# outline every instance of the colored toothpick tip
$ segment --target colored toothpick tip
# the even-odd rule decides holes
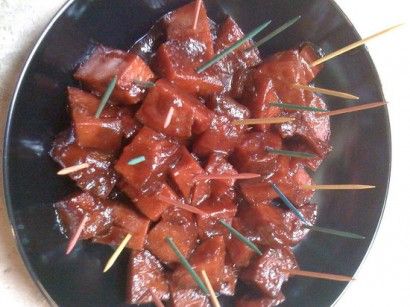
[[[209,279],[205,270],[201,270],[201,274],[207,288],[210,294],[210,299],[214,307],[221,307],[211,283]]]
[[[143,162],[145,161],[145,156],[139,156],[137,157],[136,157],[128,161],[128,165],[129,165],[133,166]]]
[[[170,107],[165,120],[163,128],[166,129],[170,124],[175,110],[174,107],[170,106],[172,107]]]
[[[123,240],[117,248],[113,254],[107,262],[106,266],[105,266],[103,271],[104,273],[108,271],[111,268],[130,240],[131,240],[132,236],[131,234],[127,234]]]
[[[324,112],[317,115],[321,116],[333,116],[337,115],[350,113],[364,110],[376,108],[381,107],[387,104],[387,102],[376,102],[372,103],[368,103],[356,106],[344,108],[332,111]]]
[[[85,215],[84,215],[74,235],[70,240],[67,247],[66,251],[66,255],[70,254],[73,249],[78,241],[83,230],[87,221],[88,221],[88,217]]]
[[[294,151],[284,150],[271,148],[271,147],[268,146],[264,149],[269,153],[274,154],[287,156],[297,158],[301,158],[306,159],[315,158],[318,157],[314,154],[306,152]]]
[[[65,175],[70,174],[74,172],[75,172],[88,168],[90,165],[87,163],[83,163],[81,164],[69,167],[62,169],[56,173],[58,174],[56,175]]]
[[[195,9],[194,21],[193,26],[193,30],[196,30],[199,18],[200,10],[202,2],[202,0],[196,0]]]
[[[205,212],[195,207],[190,205],[186,205],[181,203],[177,201],[160,195],[158,198],[159,200],[167,203],[176,207],[190,212],[196,214],[201,215],[206,214]]]
[[[238,174],[203,174],[197,175],[194,179],[194,181],[213,180],[233,180],[250,179],[257,178],[261,176],[260,174],[250,173],[242,173]]]
[[[238,48],[251,39],[259,33],[268,26],[271,22],[272,21],[267,21],[256,28],[248,34],[229,47],[225,49],[216,55],[209,61],[205,63],[196,69],[196,73],[201,73],[213,65]]]
[[[366,38],[358,41],[342,48],[327,55],[311,63],[310,66],[313,67],[323,63],[336,57],[351,50],[363,45],[369,41],[381,35],[391,31],[403,25],[404,24],[399,24],[394,26],[393,26],[381,31]]]
[[[297,84],[293,84],[293,86],[292,87],[317,93],[319,93],[331,96],[347,99],[357,100],[360,97],[351,94],[339,91],[332,90],[323,88],[310,86],[306,85]]]
[[[361,235],[356,234],[344,231],[341,231],[327,228],[311,225],[303,225],[303,227],[307,228],[313,231],[320,232],[324,233],[341,237],[359,240],[361,240],[365,239],[365,237]]]
[[[280,124],[288,122],[294,121],[295,119],[291,117],[277,117],[273,118],[260,118],[244,119],[231,121],[233,125],[253,125],[272,124]]]
[[[308,271],[293,269],[282,269],[282,272],[295,276],[300,276],[314,278],[330,280],[335,281],[348,282],[354,280],[353,277],[342,275],[333,274],[323,273]]]
[[[251,241],[234,228],[229,224],[224,221],[220,220],[219,223],[223,225],[229,232],[246,245],[254,251],[259,255],[262,255],[262,253],[260,249]]]
[[[303,185],[302,188],[306,190],[358,190],[369,189],[373,189],[376,187],[373,185],[369,185],[349,184],[331,184],[329,185]]]
[[[117,76],[114,76],[114,77],[110,82],[107,88],[100,101],[100,103],[95,115],[95,118],[99,118],[102,112],[111,96],[113,92],[117,82]]]
[[[144,89],[150,88],[155,86],[155,83],[150,81],[146,81],[134,80],[133,83],[137,86],[141,88],[146,88]]]
[[[188,261],[183,255],[173,240],[172,237],[166,236],[165,240],[174,253],[175,253],[179,260],[182,266],[184,266],[194,280],[202,291],[207,295],[209,295],[210,294],[207,288],[201,279],[189,263]]]

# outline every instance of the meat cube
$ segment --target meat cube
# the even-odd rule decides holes
[[[306,82],[308,83],[312,81],[322,69],[323,68],[323,64],[318,65],[313,67],[309,65],[305,65],[310,64],[315,61],[322,57],[318,49],[310,43],[303,43],[299,49],[299,53],[302,60],[305,63],[307,63],[303,66],[306,67],[305,74]]]
[[[127,292],[127,302],[130,304],[145,304],[153,301],[152,295],[146,291],[151,290],[160,300],[168,300],[170,297],[170,293],[168,283],[166,277],[164,268],[158,259],[153,256],[149,251],[145,250],[140,252],[133,251],[130,258],[128,273]]]
[[[189,262],[194,270],[200,275],[201,270],[205,270],[214,289],[219,289],[222,283],[224,270],[225,250],[225,244],[223,236],[216,236],[218,237],[211,238],[204,241],[200,244],[189,259]],[[190,274],[182,265],[179,265],[172,274],[172,281],[177,289],[196,289],[198,286]]]
[[[89,239],[103,234],[108,231],[113,221],[112,212],[112,208],[108,206],[102,201],[92,196],[91,194],[83,192],[84,193],[78,193],[54,204],[55,209],[58,217],[58,220],[61,224],[62,229],[68,237],[73,237],[77,230],[84,216],[87,216],[87,220],[83,229],[80,235],[80,239]]]
[[[120,50],[113,49],[99,45],[93,51],[90,57],[79,68],[74,75],[74,77],[100,96],[105,92],[112,79],[117,75],[117,82],[111,97],[114,100],[124,104],[136,104],[141,100],[146,90],[138,86],[134,81],[150,81],[155,77],[148,65],[138,56],[132,53],[128,53]]]
[[[234,166],[241,172],[245,172],[258,173],[262,175],[276,173],[281,165],[278,160],[277,155],[272,155],[266,151],[266,147],[271,147],[275,149],[282,149],[282,141],[280,137],[277,133],[269,132],[264,133],[260,132],[251,132],[243,136],[240,142],[235,149],[233,158]]]
[[[198,138],[194,144],[193,151],[202,157],[207,156],[213,152],[218,152],[228,154],[232,152],[244,130],[244,126],[232,125],[231,121],[247,118],[249,117],[249,112],[247,108],[226,95],[214,95],[208,104],[208,107],[216,113],[208,129]]]
[[[205,172],[193,156],[189,152],[186,148],[183,148],[182,153],[181,159],[177,163],[174,168],[170,169],[170,175],[184,197],[187,202],[195,205],[198,204],[204,200],[209,197],[210,191],[210,187],[208,181],[195,181],[196,176],[205,174]]]
[[[219,220],[222,220],[228,223],[230,223],[232,219],[235,215],[237,210],[236,204],[231,200],[226,198],[223,198],[218,200],[212,199],[206,201],[197,207],[201,210],[206,214],[197,215],[196,218],[199,237],[203,239],[209,238],[218,235],[227,235],[227,229],[219,223]]]
[[[248,296],[242,297],[238,300],[235,302],[235,306],[238,307],[271,307],[276,306],[280,304],[285,301],[285,297],[281,291],[279,291],[275,296],[274,298],[268,297],[256,297]]]
[[[265,295],[275,298],[280,292],[283,283],[288,280],[288,275],[281,270],[286,269],[293,269],[297,268],[297,263],[295,258],[290,249],[284,248],[278,248],[276,249],[269,249],[267,250],[247,267],[240,275],[240,279],[246,283],[251,285],[257,288]]]
[[[147,249],[149,250],[164,263],[174,263],[179,262],[179,259],[169,246],[165,240],[167,236],[171,237],[181,252],[185,257],[189,257],[196,245],[197,235],[196,225],[191,213],[187,212],[180,212],[183,210],[176,210],[171,207],[163,213],[163,219],[150,230],[147,240]]]
[[[218,291],[221,295],[232,296],[236,295],[235,294],[235,290],[238,279],[238,270],[231,265],[225,265],[222,279],[222,283],[220,288]]]
[[[173,307],[210,307],[211,305],[208,299],[208,297],[199,290],[191,289],[178,289],[171,286],[171,290],[172,304]]]
[[[205,170],[209,174],[237,174],[237,171],[233,167],[222,155],[218,154],[211,154],[206,165]],[[215,179],[210,181],[211,195],[212,198],[217,199],[224,197],[231,199],[235,198],[235,193],[234,189],[235,181],[234,179],[220,180],[222,179]]]
[[[89,164],[88,168],[74,172],[69,174],[70,178],[76,182],[77,186],[83,190],[101,198],[107,198],[117,181],[117,175],[112,166],[114,156],[85,149],[77,145],[75,142],[73,131],[67,130],[58,135],[52,145],[52,150],[49,152],[51,157],[64,168],[85,163]]]
[[[201,73],[197,73],[196,69],[202,65],[206,59],[204,56],[205,52],[205,46],[195,41],[190,40],[185,42],[169,41],[161,45],[158,49],[156,55],[156,62],[158,69],[158,74],[163,77],[169,80],[188,93],[195,95],[205,96],[209,96],[215,93],[221,92],[224,88],[220,73],[216,71],[216,68],[212,67]]]
[[[137,114],[138,120],[157,131],[173,137],[184,138],[189,138],[193,133],[197,134],[201,133],[208,128],[212,118],[212,114],[200,101],[184,92],[164,79],[157,81],[155,86],[150,90]],[[172,118],[168,127],[164,128],[164,124],[169,111],[172,106],[175,110]]]
[[[97,97],[76,88],[68,88],[69,102],[71,110],[75,132],[78,144],[83,147],[94,149],[105,152],[110,153],[116,152],[120,147],[123,134],[122,129],[122,122],[120,119],[107,117],[103,118],[95,118],[96,111],[100,103]]]
[[[162,134],[158,133],[147,127],[143,127],[134,138],[130,144],[125,147],[119,159],[115,165],[115,169],[124,177],[128,184],[138,191],[146,186],[152,180],[161,175],[162,172],[166,171],[170,164],[176,159],[179,148],[178,144],[168,139]],[[139,156],[144,156],[146,160],[135,166],[127,164],[132,159]]]
[[[240,69],[246,69],[250,67],[254,66],[260,63],[261,59],[257,48],[248,49],[253,45],[248,41],[240,47],[226,56],[224,59],[218,62],[219,66],[225,70],[230,74],[232,74]],[[230,17],[228,17],[219,29],[217,37],[215,43],[215,53],[220,53],[225,49],[229,47],[245,36],[238,24]]]
[[[304,225],[304,224],[292,211],[288,210],[283,210],[282,212],[283,220],[283,224],[286,230],[288,241],[290,246],[294,246],[298,244],[305,237],[309,231]],[[317,216],[317,205],[313,204],[307,204],[298,210],[301,212],[301,213],[310,224],[315,224]]]
[[[205,6],[201,3],[196,29],[193,28],[195,15],[196,11],[195,6],[196,6],[194,0],[192,2],[164,16],[164,19],[168,40],[173,40],[181,42],[189,41],[192,44],[196,44],[201,46],[203,50],[202,51],[204,58],[208,59],[212,57],[214,53],[213,48],[213,41],[210,29],[210,25]]]
[[[234,265],[239,268],[248,266],[251,259],[256,253],[249,247],[233,235],[229,237],[226,243],[227,251],[229,258]],[[234,218],[232,221],[232,227],[238,231],[243,235],[246,236],[245,229],[241,222],[239,218]],[[247,238],[250,239],[252,238]]]

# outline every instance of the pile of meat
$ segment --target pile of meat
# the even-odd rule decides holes
[[[72,237],[84,216],[88,218],[80,239],[117,246],[128,233],[133,236],[127,246],[131,251],[128,280],[127,299],[129,303],[140,304],[153,301],[149,288],[162,300],[169,301],[175,306],[209,306],[209,301],[164,239],[169,235],[196,271],[206,270],[213,287],[220,295],[234,296],[238,284],[247,284],[247,295],[236,299],[237,306],[274,306],[285,300],[280,288],[288,277],[282,270],[298,267],[291,249],[308,233],[301,221],[281,203],[271,185],[275,183],[311,223],[316,221],[316,205],[310,202],[313,192],[300,188],[305,184],[313,184],[309,172],[316,169],[330,150],[329,141],[330,134],[329,119],[310,111],[288,110],[272,106],[273,102],[327,108],[321,98],[311,92],[293,88],[294,83],[307,85],[321,69],[307,65],[319,57],[310,44],[304,44],[296,49],[276,53],[262,61],[258,51],[249,41],[201,74],[195,69],[244,36],[243,32],[230,16],[219,27],[208,19],[205,7],[201,6],[197,29],[193,30],[195,4],[191,3],[165,15],[156,26],[163,29],[162,35],[148,36],[128,52],[98,45],[74,73],[74,78],[80,82],[81,88],[68,87],[68,102],[73,125],[56,137],[50,156],[64,168],[88,162],[89,167],[69,175],[81,191],[54,204],[65,235]],[[233,119],[290,116],[295,118],[294,122],[278,125],[234,126]],[[194,180],[198,174],[235,174],[244,172],[261,174],[260,178],[245,180]],[[264,252],[261,257],[220,224],[220,220],[227,222],[258,246]],[[268,153],[265,147],[314,153],[318,158],[302,159]],[[94,117],[101,98],[114,75],[118,79],[109,101],[99,118]],[[206,213],[201,215],[182,210],[163,200],[165,198],[196,207]],[[144,155],[145,161],[135,165],[128,165],[129,160]],[[171,106],[175,109],[169,125],[163,126]],[[156,85],[147,89],[140,82],[152,82]]]

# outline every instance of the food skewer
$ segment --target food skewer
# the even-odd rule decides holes
[[[117,82],[117,76],[114,76],[112,80],[110,82],[105,92],[102,97],[99,105],[95,115],[95,118],[99,118],[102,112],[110,98],[113,92]]]
[[[195,9],[195,13],[193,26],[193,30],[196,30],[198,22],[200,10],[202,2],[202,0],[196,0]]]
[[[318,157],[314,154],[306,152],[294,151],[287,150],[275,149],[271,147],[268,146],[264,149],[269,153],[274,154],[287,156],[297,158],[303,158],[307,159],[311,158],[315,158]]]
[[[166,129],[170,124],[175,110],[174,107],[170,106],[172,107],[170,107],[165,120],[163,128]]]
[[[359,99],[359,97],[351,94],[339,91],[332,90],[318,87],[315,87],[307,85],[297,84],[293,84],[292,87],[317,93],[319,93],[331,96],[343,98],[347,99],[351,99],[355,100]]]
[[[319,108],[301,105],[285,103],[272,102],[274,103],[270,103],[270,106],[276,107],[284,109],[297,110],[307,111],[318,112],[328,112],[328,110]]]
[[[154,303],[156,307],[164,307],[164,304],[162,302],[151,288],[149,288],[148,291],[151,295]]]
[[[131,240],[132,236],[130,233],[128,233],[117,248],[107,262],[105,267],[104,268],[103,273],[107,272],[113,265],[130,240]]]
[[[134,166],[135,165],[136,165],[145,161],[145,156],[139,156],[134,158],[130,160],[129,160],[127,164],[130,165]]]
[[[318,114],[320,116],[333,116],[337,115],[350,113],[365,110],[375,108],[383,106],[387,104],[387,102],[375,102],[373,103],[369,103],[357,106],[349,107],[344,108],[336,110],[325,112]]]
[[[219,223],[223,225],[229,232],[245,244],[259,255],[262,255],[262,253],[260,249],[251,241],[234,228],[229,224],[224,221],[220,220]]]
[[[201,215],[205,214],[205,212],[193,206],[189,205],[182,204],[175,200],[161,196],[158,196],[158,199],[169,204],[181,209],[188,211],[195,214]]]
[[[206,286],[209,291],[210,295],[210,299],[214,307],[221,307],[214,290],[209,279],[205,270],[201,270],[201,274]]]
[[[87,163],[83,163],[81,164],[72,166],[64,168],[57,172],[57,175],[67,175],[72,173],[75,172],[88,168],[90,165]]]
[[[281,271],[290,275],[307,277],[323,279],[335,281],[348,282],[354,280],[353,277],[342,275],[333,274],[316,272],[302,270],[294,269],[281,269]]]
[[[255,118],[236,120],[232,121],[233,126],[234,125],[250,125],[269,124],[280,124],[288,122],[295,120],[294,118],[290,117],[276,117],[274,118]]]
[[[66,255],[70,254],[73,249],[78,241],[88,219],[87,215],[84,215],[84,216],[81,221],[79,226],[76,231],[74,235],[70,240],[67,247],[66,251]]]
[[[134,80],[133,83],[139,87],[142,88],[147,89],[155,86],[155,83],[150,81],[144,81],[138,80]]]
[[[334,184],[332,185],[303,185],[302,188],[306,190],[356,190],[369,189],[373,189],[376,187],[372,185],[348,184]]]
[[[202,291],[207,295],[209,295],[210,294],[207,288],[201,279],[189,263],[188,261],[183,255],[172,239],[172,237],[166,236],[165,240],[169,246],[177,256],[179,258],[181,265],[183,265],[197,284]]]
[[[260,174],[250,173],[242,173],[238,174],[203,174],[197,175],[194,179],[194,181],[211,180],[233,180],[250,179],[257,178],[261,176]]]
[[[329,54],[311,63],[310,66],[313,67],[323,63],[340,55],[358,47],[363,45],[369,41],[381,35],[391,31],[403,25],[404,24],[399,24],[376,33],[368,37],[353,43],[340,49]]]

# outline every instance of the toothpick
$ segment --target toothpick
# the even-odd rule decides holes
[[[359,99],[359,97],[348,93],[332,90],[323,88],[310,86],[306,85],[297,84],[293,84],[294,89],[295,88],[298,88],[303,90],[307,90],[312,92],[324,94],[326,95],[338,97],[347,99],[351,99],[355,100]]]
[[[315,278],[330,280],[335,281],[343,281],[348,282],[354,280],[353,278],[349,276],[332,274],[323,273],[308,271],[293,269],[282,269],[282,271],[291,275],[297,276],[301,276]]]
[[[73,249],[78,241],[81,234],[83,230],[88,219],[87,215],[84,215],[74,235],[70,240],[67,247],[66,251],[66,255],[70,254]]]
[[[214,290],[212,286],[205,270],[201,270],[201,273],[206,286],[209,291],[210,295],[210,299],[214,307],[221,307],[221,306],[217,298]]]
[[[194,179],[195,181],[210,180],[231,180],[250,179],[257,178],[261,176],[260,174],[250,173],[242,173],[238,174],[203,174],[197,175]]]
[[[274,118],[260,118],[244,119],[231,121],[233,125],[250,125],[269,124],[280,124],[288,122],[295,120],[294,118],[288,117],[278,117]]]
[[[65,175],[70,174],[74,172],[76,172],[80,170],[88,168],[90,165],[87,163],[83,163],[81,164],[69,167],[62,169],[56,173],[58,174],[56,175]]]
[[[306,190],[356,190],[369,189],[373,189],[376,187],[372,185],[347,184],[337,184],[335,185],[303,185],[302,188]]]
[[[163,128],[165,129],[170,125],[175,109],[174,111],[174,107],[170,106],[172,107],[170,107],[165,120]]]
[[[175,200],[161,196],[157,196],[159,200],[167,203],[176,207],[190,212],[196,214],[201,215],[206,214],[205,212],[193,206],[189,205],[182,204]]]
[[[342,48],[327,55],[311,63],[310,66],[312,67],[316,66],[336,57],[353,49],[363,45],[369,41],[381,35],[391,31],[403,25],[404,24],[399,24],[394,26],[393,26],[381,31],[366,38],[358,41]]]
[[[198,22],[200,12],[202,1],[203,0],[198,0],[196,1],[195,10],[195,14],[193,26],[193,30],[196,30]]]
[[[162,302],[150,287],[148,290],[148,291],[151,295],[153,299],[153,301],[156,307],[164,307],[164,304]]]
[[[387,104],[387,102],[376,102],[374,103],[368,103],[357,106],[349,107],[336,110],[332,111],[324,112],[316,114],[319,116],[331,116],[349,113],[365,110],[379,107],[383,106]]]
[[[117,259],[128,243],[131,240],[132,236],[131,234],[127,234],[123,240],[117,248],[113,254],[107,262],[106,266],[105,266],[103,271],[104,273],[108,271],[113,265]]]

